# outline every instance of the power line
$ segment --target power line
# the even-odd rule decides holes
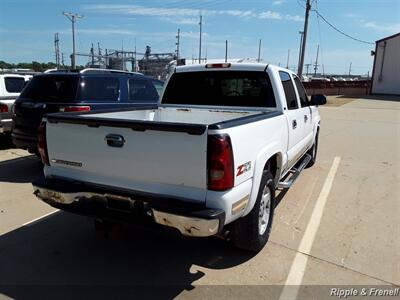
[[[344,32],[336,27],[331,23],[322,15],[316,9],[312,9],[317,15],[318,16],[333,29],[343,35],[355,41],[357,41],[366,44],[370,44],[374,45],[375,43],[359,39],[349,35]]]
[[[319,13],[318,9],[311,9],[311,11],[313,11],[316,13],[317,17],[321,17],[322,20],[326,23],[333,29],[339,33],[351,39],[362,43],[375,45],[375,43],[359,39],[349,35],[350,34],[347,34],[341,30],[339,29],[331,23],[324,17]],[[304,5],[303,6],[299,0],[297,0],[298,5],[305,9],[307,8]],[[315,1],[316,3],[318,2],[316,1]]]

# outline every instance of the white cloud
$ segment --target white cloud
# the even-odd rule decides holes
[[[139,5],[100,4],[88,5],[85,8],[98,13],[126,15],[137,16],[158,17],[164,20],[174,23],[195,25],[199,22],[197,20],[200,13],[206,16],[224,15],[247,19],[249,18],[296,21],[303,21],[302,17],[295,15],[284,15],[278,12],[269,10],[262,12],[258,12],[254,10],[203,10],[184,8],[173,8],[151,7],[147,7]]]
[[[273,0],[273,5],[280,5],[286,1],[284,0],[275,0],[274,2]]]
[[[300,16],[296,15],[292,16],[294,15],[285,15],[285,19],[293,21],[302,22],[304,21],[304,18]]]
[[[190,18],[180,17],[178,18],[166,17],[162,19],[164,20],[171,23],[175,24],[190,25],[198,25],[199,21],[199,19],[197,18]]]
[[[89,5],[85,7],[96,12],[104,13],[121,14],[143,16],[152,16],[165,17],[188,16],[199,16],[199,10],[192,9],[178,8],[168,8],[148,7],[137,5],[130,5],[108,4],[97,4],[95,5]]]
[[[361,20],[361,25],[366,28],[372,29],[378,32],[387,33],[395,33],[400,31],[400,23],[390,24],[379,24],[373,21],[367,21]]]
[[[135,31],[118,29],[79,29],[78,27],[77,32],[80,34],[87,34],[94,35],[92,34],[99,35],[128,35],[135,36],[139,35],[139,33]]]
[[[266,11],[264,12],[263,12],[259,14],[259,18],[264,19],[274,19],[278,20],[282,19],[282,15],[280,13],[272,11]]]
[[[346,13],[344,16],[344,17],[349,18],[360,18],[360,15],[359,14],[351,13]]]
[[[354,19],[359,26],[370,29],[374,30],[375,32],[382,33],[396,33],[400,31],[400,23],[378,23],[374,21],[368,20],[363,19],[361,15],[352,13],[348,13],[344,15],[344,17]]]

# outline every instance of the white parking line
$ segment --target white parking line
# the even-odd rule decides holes
[[[322,218],[324,208],[332,186],[341,158],[339,157],[335,157],[327,177],[315,205],[310,219],[299,246],[295,258],[293,262],[286,281],[285,286],[280,296],[280,300],[296,299],[297,297],[298,291],[303,279],[309,255]]]
[[[58,208],[57,210],[51,212],[34,219],[23,224],[21,225],[24,226],[30,226],[39,221],[45,219],[45,218],[50,216],[58,212],[59,212]]]

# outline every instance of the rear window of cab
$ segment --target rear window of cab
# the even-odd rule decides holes
[[[164,93],[163,100],[163,104],[207,105],[242,107],[276,107],[276,103],[270,79],[266,72],[244,71],[201,71],[197,72],[174,73],[171,77]]]

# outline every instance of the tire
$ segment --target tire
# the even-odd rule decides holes
[[[272,223],[275,204],[275,189],[273,176],[269,170],[265,170],[260,183],[260,186],[255,204],[251,212],[246,216],[234,222],[232,229],[232,236],[231,236],[233,244],[237,247],[244,250],[257,253],[263,248],[269,239]],[[268,215],[263,215],[264,218],[261,217],[261,208],[264,207],[264,213],[268,213]],[[269,205],[267,204],[269,199]]]
[[[317,156],[318,144],[318,139],[319,131],[317,131],[317,132],[313,146],[306,152],[311,156],[311,160],[310,161],[305,168],[309,168],[313,166],[315,164]]]

